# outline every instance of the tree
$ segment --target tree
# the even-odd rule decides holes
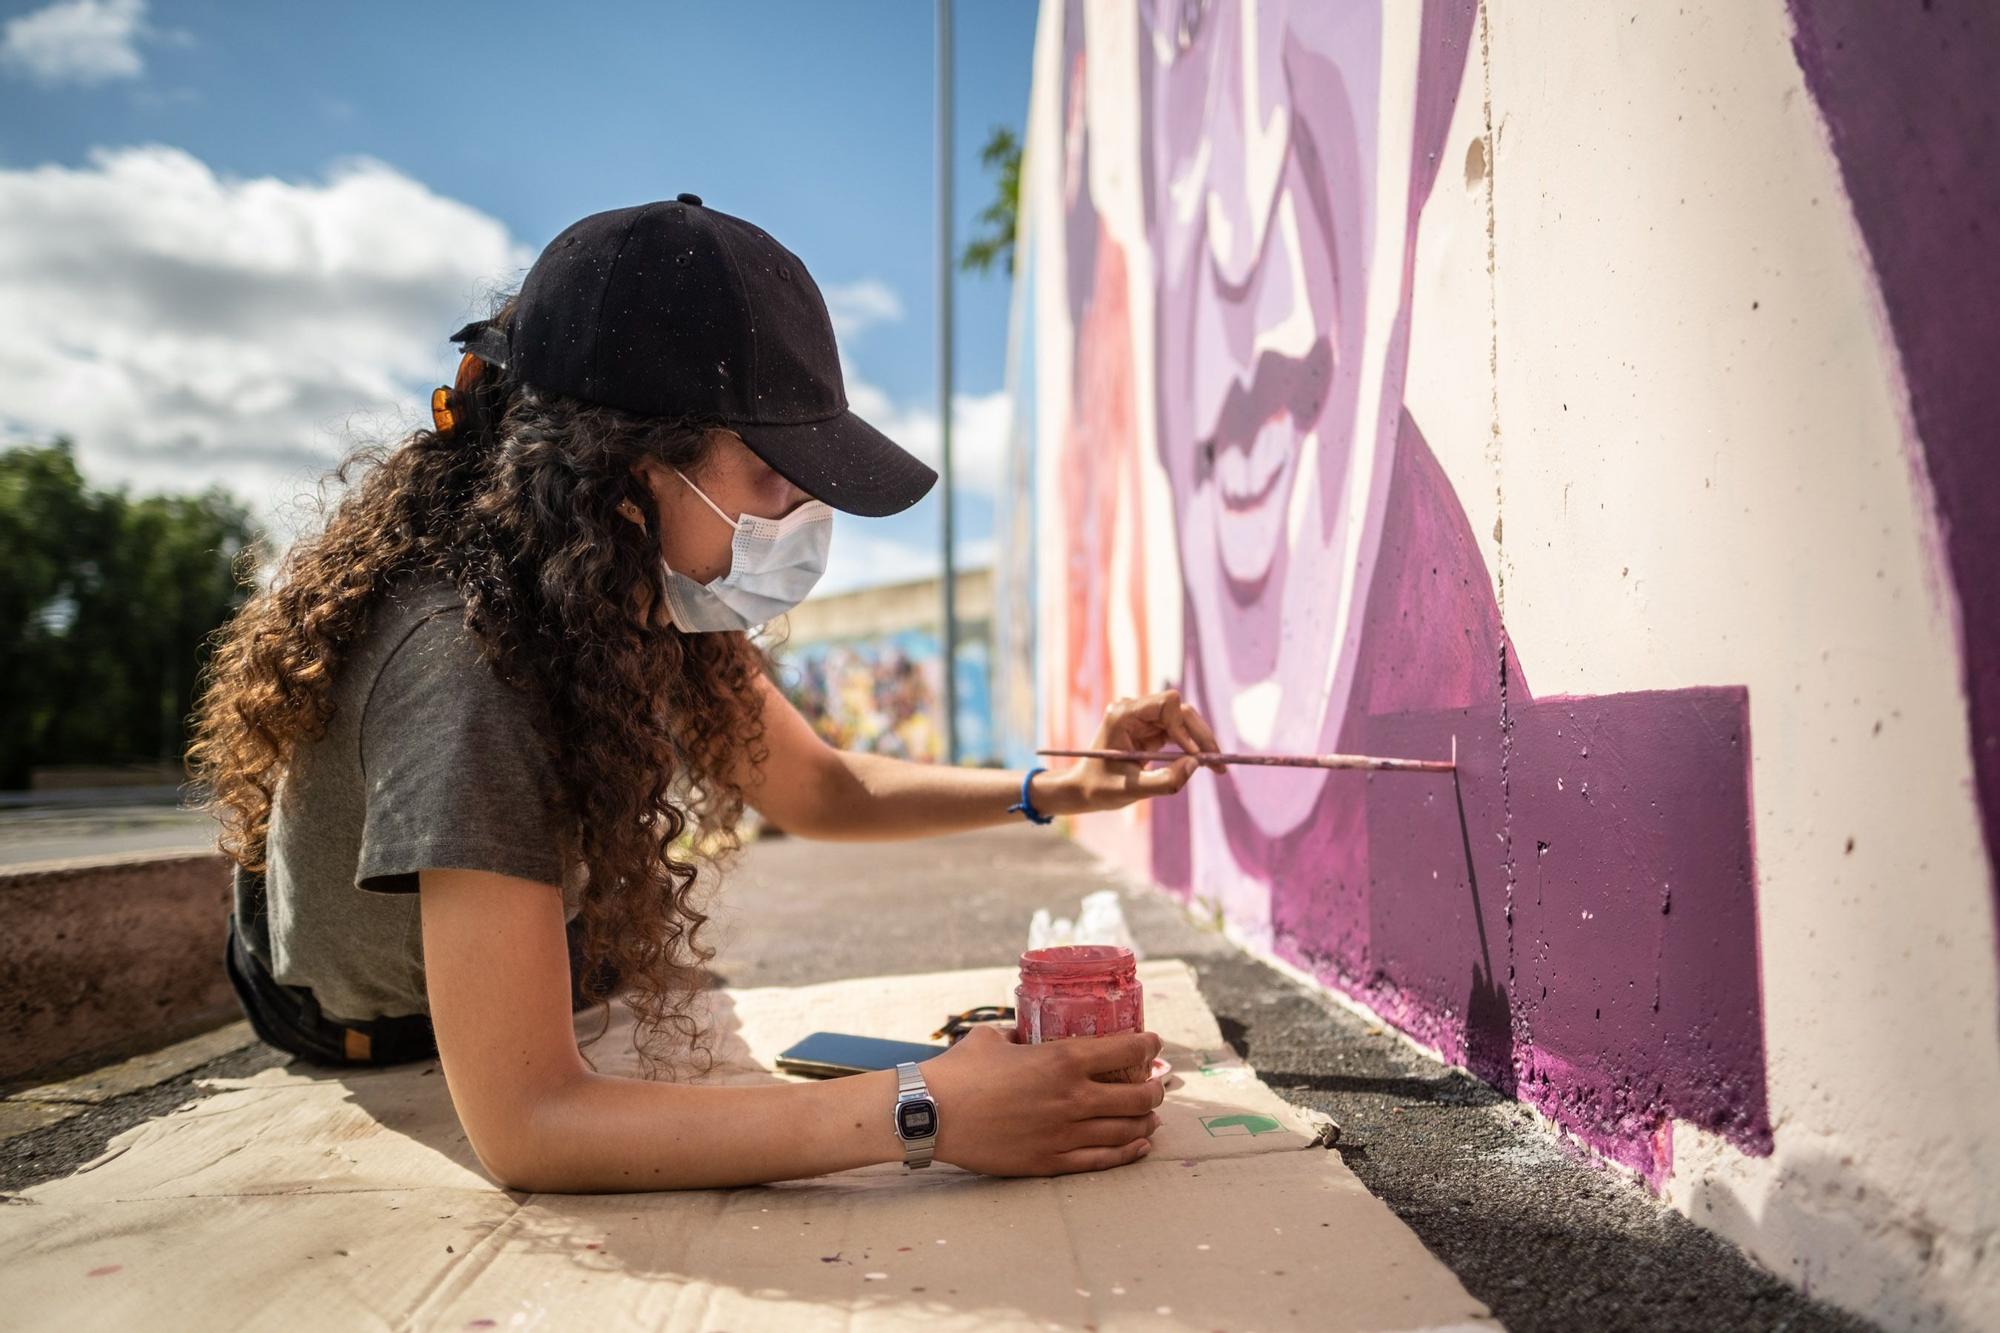
[[[988,272],[996,260],[1004,259],[1005,272],[1010,276],[1014,273],[1014,255],[1019,203],[1021,149],[1015,133],[1007,126],[995,126],[981,152],[982,166],[997,173],[995,198],[978,214],[976,221],[988,230],[967,243],[962,253],[960,265],[964,271]]]
[[[196,495],[128,496],[123,489],[102,492],[89,487],[75,465],[71,440],[60,437],[50,446],[24,446],[0,452],[0,695],[0,787],[23,787],[36,765],[173,761],[183,756],[199,673],[209,652],[208,636],[234,614],[247,592],[235,573],[239,555],[259,536],[246,506],[218,487]]]

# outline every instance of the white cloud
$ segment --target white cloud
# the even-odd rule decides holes
[[[249,501],[282,541],[314,519],[300,501],[348,449],[365,440],[393,441],[426,419],[428,392],[456,367],[446,333],[486,310],[489,295],[516,286],[537,252],[515,241],[501,222],[369,158],[338,161],[317,180],[222,177],[181,149],[153,145],[91,151],[85,165],[0,169],[0,428],[0,444],[70,435],[92,482],[149,491],[187,491],[218,482]],[[937,569],[934,544],[872,521],[843,519],[827,588],[850,587]],[[1005,394],[960,394],[954,406],[954,478],[960,496],[998,495],[1009,408]],[[899,402],[851,371],[845,379],[855,411],[935,468],[939,443],[935,409]],[[852,328],[902,317],[902,302],[886,283],[864,279],[826,289]],[[963,557],[970,565],[988,547],[967,543]]]
[[[834,535],[830,544],[828,569],[811,593],[816,599],[860,588],[937,576],[942,568],[938,541],[905,540],[860,526],[874,521],[843,514],[836,516]],[[992,566],[997,546],[992,537],[957,541],[955,564],[960,571]]]
[[[996,495],[1011,411],[1005,391],[982,395],[955,394],[953,401],[953,482],[958,491]],[[940,463],[942,448],[936,405],[896,404],[887,393],[858,373],[841,347],[843,377],[851,410],[936,469]],[[846,340],[872,325],[900,320],[905,310],[896,290],[878,279],[868,278],[822,288],[838,339]]]
[[[942,564],[935,535],[909,536],[910,522],[865,518],[837,513],[829,567],[815,595],[938,575]],[[954,395],[953,487],[960,502],[968,496],[998,497],[1011,409],[1005,391],[982,395]],[[936,469],[941,455],[937,413],[931,409],[896,405],[878,386],[845,373],[850,409]],[[961,569],[992,565],[996,548],[993,536],[958,540],[957,561]],[[923,509],[934,513],[942,481],[923,502]]]
[[[822,289],[837,338],[850,337],[875,324],[900,320],[905,312],[899,297],[891,287],[877,279],[863,279],[851,283],[830,285]]]
[[[953,485],[958,494],[999,495],[1011,409],[1005,390],[982,395],[956,394],[953,401]],[[894,404],[878,387],[848,375],[847,386],[850,409],[935,469],[940,466],[942,446],[938,415],[934,408]]]
[[[79,461],[98,484],[127,482],[142,490],[192,490],[218,480],[257,505],[266,517],[361,439],[395,435],[416,424],[430,386],[445,380],[457,359],[445,336],[465,319],[484,313],[488,293],[515,284],[535,256],[494,219],[367,157],[337,161],[320,181],[222,177],[181,149],[155,145],[90,151],[87,165],[0,169],[0,393],[0,439],[45,440],[60,432],[76,438]]]
[[[150,32],[144,20],[145,0],[62,0],[8,21],[0,38],[0,63],[22,71],[43,84],[76,83],[86,85],[137,77],[144,71],[137,40]]]

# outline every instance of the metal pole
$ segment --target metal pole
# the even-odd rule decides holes
[[[954,508],[951,441],[953,381],[953,156],[951,0],[936,0],[936,161],[938,329],[938,407],[940,422],[940,486],[942,513],[942,700],[945,763],[959,763],[956,680],[957,632],[955,613]]]

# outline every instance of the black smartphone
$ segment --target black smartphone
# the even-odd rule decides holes
[[[797,1042],[777,1057],[776,1064],[780,1071],[814,1077],[834,1077],[892,1068],[903,1061],[921,1062],[946,1051],[948,1047],[829,1032],[816,1032]]]

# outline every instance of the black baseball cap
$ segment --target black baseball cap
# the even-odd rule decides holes
[[[588,215],[551,240],[527,274],[506,328],[503,365],[527,383],[587,401],[648,415],[719,418],[771,467],[811,496],[857,516],[883,516],[904,510],[922,498],[936,481],[937,472],[849,410],[831,321],[822,294],[797,256],[745,219],[705,207],[698,195],[683,192],[675,198]],[[488,322],[480,320],[452,336],[483,356],[494,340]]]

